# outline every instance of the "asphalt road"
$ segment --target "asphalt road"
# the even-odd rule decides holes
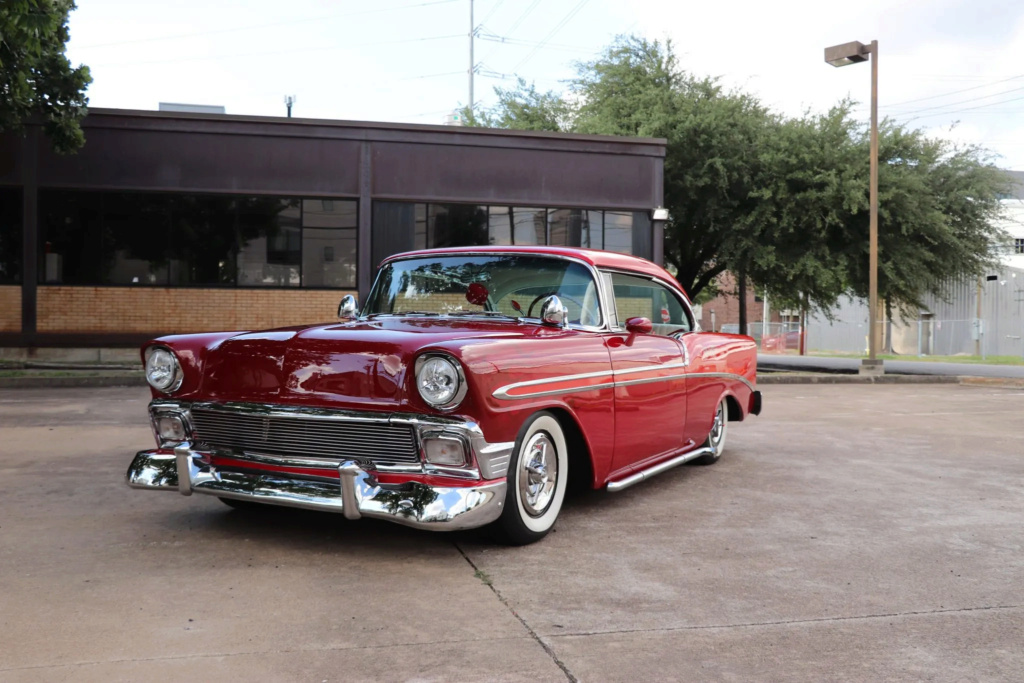
[[[1024,364],[1019,366],[937,362],[885,360],[884,364],[887,372],[901,374],[945,375],[1008,378],[1024,378]],[[860,358],[832,358],[828,357],[758,354],[758,367],[764,369],[775,369],[834,372],[838,371],[857,372],[861,364]]]
[[[230,510],[215,499],[127,489],[122,477],[132,454],[152,441],[145,417],[145,389],[0,390],[0,680],[7,682],[147,680],[400,681],[626,681],[1019,680],[1024,667],[1024,461],[1020,438],[1024,390],[952,385],[765,385],[765,412],[729,429],[729,450],[714,467],[682,467],[618,494],[595,492],[569,502],[552,536],[525,549],[495,546],[482,533],[429,534],[379,522],[286,510],[251,515]]]

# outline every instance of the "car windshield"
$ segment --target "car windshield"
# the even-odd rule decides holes
[[[442,255],[405,259],[386,264],[378,276],[362,314],[369,316],[395,315],[414,316],[485,316],[497,318],[540,318],[541,301],[551,294],[557,295],[569,312],[569,323],[598,327],[602,321],[596,285],[589,269],[576,262],[559,258],[530,255],[491,255]]]

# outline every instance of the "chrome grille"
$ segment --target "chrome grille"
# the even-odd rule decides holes
[[[379,465],[418,465],[420,461],[412,426],[306,416],[301,414],[289,415],[274,414],[270,415],[242,411],[193,407],[191,411],[195,441],[220,449],[296,458],[322,460],[326,466],[334,466],[346,459],[367,459]]]

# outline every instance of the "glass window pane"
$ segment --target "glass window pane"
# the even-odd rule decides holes
[[[235,279],[236,229],[238,229],[237,200],[233,197],[210,195],[172,195],[169,204],[171,233],[169,273],[171,285],[234,285]]]
[[[505,206],[490,206],[488,213],[488,231],[489,245],[505,246],[511,244],[511,230],[512,208]]]
[[[487,208],[464,204],[430,204],[428,214],[428,247],[432,248],[487,245]]]
[[[427,204],[415,204],[414,249],[427,249]]]
[[[633,228],[633,217],[631,212],[625,212],[605,211],[604,248],[606,250],[628,254],[632,254],[633,238],[632,234]]]
[[[513,244],[520,245],[546,245],[546,213],[544,209],[513,207]]]
[[[601,225],[600,212],[594,212],[581,209],[551,209],[548,213],[549,244],[555,246],[590,247],[591,236],[589,214],[596,213],[598,231]]]
[[[582,215],[581,236],[580,246],[584,248],[595,249],[604,249],[603,228],[603,211],[585,210]]]
[[[62,284],[99,284],[103,283],[104,261],[102,219],[102,193],[44,189],[39,191],[40,232],[39,257],[39,281],[43,283]]]
[[[134,193],[103,193],[103,228],[104,276],[102,281],[106,283],[126,284],[168,285],[169,200],[169,195]]]
[[[23,204],[22,191],[17,188],[0,188],[0,283],[20,283],[22,271],[21,267],[22,259],[22,236],[23,232],[22,219],[22,210]]]
[[[357,202],[350,200],[331,200],[307,199],[302,201],[302,279],[304,287],[331,287],[352,288],[356,287],[356,264]]]
[[[298,200],[263,197],[239,198],[238,226],[239,248],[237,260],[238,266],[238,285],[279,287],[300,286],[301,243],[300,208]]]
[[[617,273],[611,273],[614,292],[616,314],[620,325],[624,325],[626,320],[633,317],[643,317],[653,321],[653,334],[668,335],[687,332],[692,329],[692,324],[681,301],[673,292],[658,282],[644,278]]]

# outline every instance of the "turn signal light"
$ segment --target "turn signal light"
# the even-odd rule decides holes
[[[458,438],[446,437],[432,437],[424,440],[425,455],[428,463],[436,465],[455,466],[462,466],[466,464],[466,454],[464,442]]]

